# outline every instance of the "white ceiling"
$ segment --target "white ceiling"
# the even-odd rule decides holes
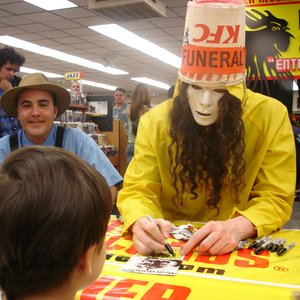
[[[158,60],[97,33],[87,26],[113,23],[95,12],[88,9],[88,0],[70,0],[80,7],[50,11],[46,11],[21,0],[0,0],[0,35],[9,35],[27,41],[100,63],[110,62],[110,66],[129,72],[129,75],[111,75],[40,55],[16,48],[18,52],[26,57],[25,67],[32,68],[64,75],[65,72],[78,71],[83,73],[84,79],[125,88],[130,93],[138,83],[129,79],[133,77],[146,77],[163,82],[170,85],[175,83],[177,76],[177,69]],[[167,17],[155,19],[124,22],[118,24],[140,36],[162,47],[176,55],[181,57],[181,51],[187,0],[166,0],[167,8]],[[109,90],[84,86],[83,91],[101,95],[112,94]],[[152,87],[152,91],[161,94],[167,94],[165,90]],[[69,82],[65,82],[65,86],[69,87]]]

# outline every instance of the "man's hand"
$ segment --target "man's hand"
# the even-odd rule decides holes
[[[6,79],[2,79],[0,82],[0,88],[4,91],[6,91],[12,88],[12,87],[11,83],[7,80]]]
[[[181,255],[185,255],[189,253],[193,248],[197,246],[200,253],[208,253],[212,255],[222,255],[230,252],[234,250],[237,246],[240,240],[251,237],[255,237],[256,233],[253,224],[249,220],[242,216],[238,216],[238,217],[224,221],[211,221],[206,224],[202,227],[196,232],[194,234],[186,244],[182,246],[181,251]]]
[[[142,217],[135,222],[132,228],[133,238],[133,242],[136,249],[138,253],[144,255],[148,255],[156,251],[156,250],[163,251],[165,250],[164,239],[169,237],[169,233],[172,229],[172,225],[170,222],[163,219],[156,219],[153,221],[157,224],[155,225],[145,217]]]

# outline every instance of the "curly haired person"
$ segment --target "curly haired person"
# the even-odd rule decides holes
[[[294,199],[296,175],[295,147],[291,125],[286,107],[279,101],[261,94],[255,93],[245,87],[245,5],[243,0],[194,0],[188,2],[181,66],[173,100],[168,100],[157,106],[140,118],[133,159],[126,172],[123,187],[118,196],[117,205],[124,221],[124,232],[132,233],[134,245],[140,254],[149,254],[156,250],[164,251],[164,238],[168,237],[172,227],[171,222],[178,220],[205,222],[182,247],[181,254],[185,255],[194,249],[200,252],[208,252],[212,255],[220,255],[233,251],[240,240],[269,234],[281,228],[290,218]],[[151,215],[157,225],[151,223],[145,216]]]

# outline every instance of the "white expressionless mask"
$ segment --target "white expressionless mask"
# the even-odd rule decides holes
[[[203,87],[196,85],[189,85],[187,92],[190,107],[193,116],[196,123],[203,126],[207,126],[211,125],[216,122],[219,116],[219,110],[218,103],[221,97],[225,94],[226,90],[225,88],[211,88]]]

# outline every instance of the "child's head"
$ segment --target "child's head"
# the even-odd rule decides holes
[[[0,286],[6,294],[9,299],[16,299],[30,295],[42,294],[62,286],[73,279],[74,271],[78,289],[82,288],[97,278],[104,264],[105,256],[104,238],[112,208],[111,194],[105,179],[89,165],[73,154],[60,148],[40,146],[22,148],[12,153],[1,166],[0,177]]]

